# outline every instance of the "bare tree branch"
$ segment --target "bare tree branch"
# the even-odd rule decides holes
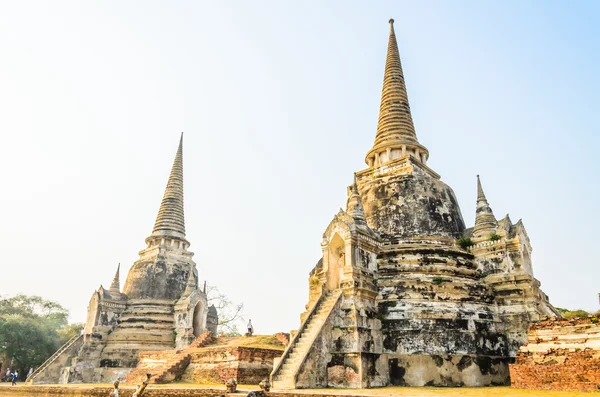
[[[239,325],[243,326],[243,303],[235,304],[226,295],[219,291],[217,287],[213,285],[207,284],[206,294],[207,294],[208,305],[214,305],[217,310],[219,319],[218,326],[218,334],[222,335],[223,334],[240,335],[238,328]]]

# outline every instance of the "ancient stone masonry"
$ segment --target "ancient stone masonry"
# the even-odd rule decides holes
[[[66,349],[59,355],[53,356],[43,367],[44,371],[36,371],[30,379],[34,383],[82,382],[86,383],[111,382],[118,377],[122,378],[137,365],[140,351],[155,351],[186,347],[197,337],[206,331],[215,332],[218,321],[215,308],[208,305],[206,291],[199,288],[199,279],[192,252],[188,250],[190,244],[186,238],[183,199],[183,139],[182,135],[152,234],[146,240],[146,247],[139,252],[140,257],[133,265],[128,274],[123,291],[120,290],[120,265],[109,289],[99,288],[91,297],[82,343],[79,349]]]
[[[596,391],[600,386],[600,327],[597,317],[566,320],[548,319],[532,324],[527,335],[527,341],[519,350],[515,363],[510,365],[511,380],[513,387],[527,389],[536,389],[570,391]]]
[[[309,274],[309,300],[299,328],[292,337],[281,359],[275,363],[271,378],[274,388],[371,387],[390,385],[425,386],[480,386],[509,384],[509,364],[524,341],[529,323],[547,315],[558,315],[540,288],[540,283],[533,276],[529,238],[521,221],[513,224],[508,216],[499,221],[494,216],[478,178],[477,189],[476,221],[474,228],[466,229],[455,194],[427,164],[430,152],[418,141],[413,123],[392,20],[391,22],[378,125],[374,144],[365,157],[367,168],[355,173],[353,184],[349,187],[346,208],[336,214],[324,233],[321,245],[323,256]]]

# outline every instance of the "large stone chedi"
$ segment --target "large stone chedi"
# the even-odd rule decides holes
[[[152,233],[146,240],[146,247],[139,253],[140,257],[131,267],[122,292],[120,287],[118,270],[109,289],[100,288],[94,292],[88,307],[88,314],[83,335],[71,341],[64,346],[34,374],[33,383],[97,382],[112,382],[118,376],[122,377],[138,364],[140,351],[175,349],[187,346],[197,337],[207,330],[216,332],[217,323],[216,310],[208,306],[205,288],[200,290],[198,274],[185,232],[183,193],[183,157],[182,136]]]
[[[348,191],[346,210],[340,210],[324,232],[322,244],[323,257],[310,273],[308,310],[301,315],[301,325],[272,374],[274,388],[369,387],[390,385],[425,386],[482,386],[509,383],[508,363],[512,361],[520,345],[525,341],[528,324],[542,316],[556,314],[532,273],[529,240],[521,220],[514,225],[509,218],[496,220],[478,181],[478,191],[475,228],[466,229],[457,200],[451,188],[440,180],[440,176],[426,165],[430,153],[417,139],[411,115],[392,19],[378,125],[374,145],[366,155],[367,169],[357,172]]]

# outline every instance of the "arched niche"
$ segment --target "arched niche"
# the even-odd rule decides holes
[[[192,323],[194,336],[197,337],[201,335],[206,329],[206,315],[207,311],[203,302],[201,301],[196,304],[194,309]]]
[[[327,288],[330,290],[336,290],[340,288],[340,283],[343,276],[343,271],[345,264],[345,244],[343,239],[336,233],[328,244],[328,258],[327,281]]]

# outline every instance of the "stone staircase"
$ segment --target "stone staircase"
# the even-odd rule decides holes
[[[29,383],[42,383],[42,381],[36,378],[42,378],[45,371],[49,369],[55,364],[57,364],[57,368],[60,372],[60,368],[67,363],[67,361],[73,357],[81,346],[83,341],[83,335],[77,335],[69,340],[31,374],[26,381]]]
[[[294,389],[296,382],[296,376],[308,354],[314,342],[331,313],[333,308],[339,299],[342,293],[341,291],[334,291],[328,293],[319,299],[301,326],[297,334],[291,341],[280,360],[275,366],[271,375],[271,382],[274,389]]]
[[[193,341],[190,345],[183,349],[179,350],[153,351],[141,352],[139,355],[139,364],[127,375],[125,383],[130,384],[141,384],[146,378],[146,374],[151,373],[150,383],[168,383],[179,379],[189,365],[191,360],[191,351],[211,343],[213,339],[211,332],[205,332]]]
[[[140,364],[127,375],[125,383],[130,384],[141,384],[146,378],[146,374],[151,373],[150,383],[168,383],[174,380],[184,372],[191,360],[191,356],[188,352],[168,351],[162,352],[146,352],[140,353]]]

